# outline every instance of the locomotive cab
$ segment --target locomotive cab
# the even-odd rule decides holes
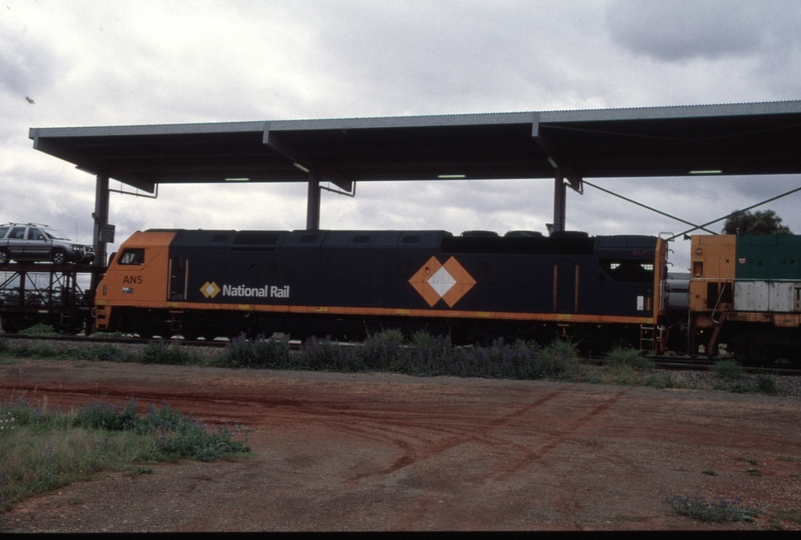
[[[137,232],[124,242],[110,264],[103,279],[99,284],[96,297],[96,329],[103,331],[126,331],[130,329],[123,321],[128,322],[131,316],[126,316],[126,312],[133,313],[164,307],[164,302],[167,295],[167,284],[162,277],[170,270],[169,247],[176,232]],[[136,319],[142,315],[133,315]]]

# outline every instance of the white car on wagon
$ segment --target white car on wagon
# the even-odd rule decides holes
[[[46,225],[31,223],[8,223],[0,225],[0,265],[4,265],[13,260],[18,261],[51,261],[56,264],[63,264],[69,262],[88,263],[96,259],[93,247],[74,243],[68,238],[54,229]]]

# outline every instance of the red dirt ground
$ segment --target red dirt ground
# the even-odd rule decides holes
[[[145,531],[542,530],[801,529],[801,399],[711,392],[543,382],[295,372],[256,371],[92,362],[23,360],[0,368],[0,391],[4,400],[18,396],[47,401],[48,407],[77,405],[101,397],[118,403],[135,396],[142,405],[165,402],[212,424],[243,424],[255,430],[248,435],[256,457],[213,463],[187,462],[154,466],[154,474],[131,478],[116,472],[20,503],[0,519],[0,531],[134,532]],[[763,512],[754,523],[707,524],[677,515],[664,500],[674,494],[732,498]]]

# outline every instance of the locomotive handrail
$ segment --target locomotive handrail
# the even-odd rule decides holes
[[[727,282],[723,282],[722,286],[720,289],[717,301],[710,316],[710,318],[714,323],[720,325],[722,321],[715,320],[715,314],[719,305],[725,289],[728,284]]]

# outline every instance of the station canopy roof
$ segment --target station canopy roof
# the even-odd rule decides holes
[[[556,166],[577,190],[583,178],[684,176],[694,174],[752,175],[801,173],[801,101],[617,109],[391,117],[92,127],[31,128],[29,135],[36,149],[65,160],[83,170],[96,174],[102,172],[128,185],[151,193],[158,183],[204,183],[234,181],[267,182],[308,182],[309,170],[349,192],[355,181],[408,181],[452,179],[519,179],[554,178]]]

